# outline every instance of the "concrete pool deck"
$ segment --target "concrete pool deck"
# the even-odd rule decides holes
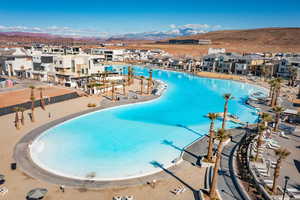
[[[31,132],[33,130],[46,124],[51,120],[55,121],[60,118],[80,112],[87,112],[92,110],[86,107],[87,103],[98,103],[101,97],[92,96],[90,97],[82,97],[75,99],[50,105],[46,107],[47,111],[44,111],[39,108],[36,109],[36,122],[32,124],[27,116],[28,111],[25,112],[25,126],[22,126],[21,130],[16,130],[13,124],[14,118],[14,114],[11,114],[0,117],[0,125],[2,129],[0,136],[1,145],[0,158],[1,156],[0,168],[0,172],[5,175],[6,182],[1,186],[7,187],[9,191],[3,199],[24,199],[27,192],[32,189],[38,187],[42,187],[47,188],[49,192],[44,199],[46,200],[57,199],[78,199],[85,200],[108,199],[112,199],[113,196],[120,195],[132,195],[137,199],[194,199],[194,191],[198,190],[202,188],[202,181],[205,169],[196,167],[185,161],[184,161],[174,169],[169,170],[170,173],[163,172],[160,176],[162,180],[156,179],[158,180],[155,188],[152,188],[150,185],[146,184],[147,180],[135,180],[135,183],[128,183],[122,187],[116,187],[116,185],[107,185],[107,189],[97,190],[87,190],[85,186],[76,188],[68,188],[67,186],[65,194],[59,191],[58,185],[50,183],[46,181],[33,178],[22,171],[18,169],[14,171],[10,170],[10,163],[15,161],[13,159],[13,148],[15,144],[23,138],[24,134]],[[190,186],[185,193],[176,196],[169,192],[184,183]],[[49,121],[48,114],[50,111],[52,116]]]

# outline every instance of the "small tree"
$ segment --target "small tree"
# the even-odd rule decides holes
[[[277,190],[277,184],[278,178],[280,174],[280,171],[282,160],[286,159],[290,154],[290,153],[287,149],[281,148],[276,150],[275,151],[275,155],[277,156],[277,160],[276,167],[275,167],[273,180],[272,191],[273,194],[276,194]]]

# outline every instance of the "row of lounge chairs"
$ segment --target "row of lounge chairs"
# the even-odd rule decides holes
[[[133,196],[131,195],[127,196],[117,196],[113,197],[113,200],[134,200]]]
[[[177,195],[182,193],[186,191],[186,188],[183,186],[179,186],[170,192],[174,193],[173,194]]]

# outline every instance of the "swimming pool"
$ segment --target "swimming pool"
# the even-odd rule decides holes
[[[75,118],[51,128],[40,135],[30,146],[30,153],[33,161],[42,168],[58,175],[80,179],[85,179],[90,176],[95,180],[110,180],[132,178],[157,172],[159,169],[153,166],[151,162],[159,162],[165,167],[172,165],[172,161],[180,156],[182,149],[189,144],[207,133],[210,121],[204,116],[209,112],[222,112],[224,104],[222,95],[229,92],[236,98],[229,102],[229,112],[238,116],[244,122],[254,122],[258,118],[254,109],[243,104],[249,94],[259,91],[265,92],[262,88],[233,81],[202,78],[182,73],[158,70],[153,70],[153,77],[168,84],[168,88],[161,97],[150,102],[117,107],[91,113]],[[133,68],[137,74],[148,76],[148,69],[140,67]],[[227,128],[231,128],[239,125],[227,122]],[[220,127],[221,121],[217,120],[216,127]]]

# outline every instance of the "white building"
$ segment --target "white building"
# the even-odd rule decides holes
[[[22,48],[6,48],[0,50],[0,74],[4,74],[10,76],[17,76],[23,78],[31,78],[31,75],[30,71],[33,69],[33,65],[32,58],[27,51],[26,51]]]
[[[224,48],[209,48],[208,51],[208,55],[213,54],[225,53],[226,51],[226,49]]]

